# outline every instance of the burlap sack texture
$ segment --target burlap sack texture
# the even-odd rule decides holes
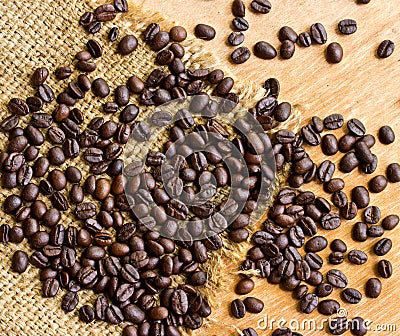
[[[58,66],[71,65],[76,52],[84,49],[88,36],[78,24],[79,16],[86,11],[90,11],[103,2],[82,0],[63,1],[57,0],[5,0],[0,3],[0,119],[8,116],[7,105],[10,98],[15,97],[25,98],[34,94],[34,90],[29,83],[31,74],[37,67],[44,66],[49,67],[51,74],[46,82],[58,93],[64,89],[68,82],[61,83],[55,79],[53,72]],[[64,335],[119,335],[123,327],[96,321],[88,325],[79,321],[77,311],[84,304],[93,303],[95,296],[87,290],[79,292],[80,303],[73,313],[65,314],[60,307],[62,297],[65,292],[60,290],[56,298],[46,299],[41,297],[41,283],[38,278],[39,270],[31,266],[21,276],[10,271],[10,259],[16,248],[32,253],[28,243],[18,244],[0,244],[0,335],[19,336]],[[120,35],[133,34],[138,37],[150,22],[158,22],[165,31],[174,25],[157,13],[149,13],[131,3],[129,13],[120,16],[113,22],[107,24],[94,38],[102,41],[104,53],[95,72],[90,74],[90,78],[103,77],[110,83],[111,89],[126,82],[130,75],[136,75],[143,79],[154,67],[154,53],[142,43],[134,53],[128,56],[122,57],[115,52],[116,46],[107,42],[106,36],[110,27],[117,25],[120,30]],[[210,260],[203,268],[213,275],[203,292],[208,298],[212,306],[219,305],[214,300],[216,291],[223,283],[221,258],[241,259],[248,248],[247,244],[236,245],[229,244],[226,240],[226,247],[222,250],[212,254]],[[187,67],[214,67],[219,63],[211,54],[204,51],[206,44],[189,37],[183,44],[186,49],[185,61]],[[235,91],[241,99],[241,104],[248,108],[264,95],[260,83],[242,82],[235,83]],[[101,101],[89,94],[76,105],[84,112],[86,125],[93,117],[101,115]],[[0,208],[0,224],[20,225]],[[65,164],[78,166],[84,174],[88,174],[88,167],[81,159],[77,158]],[[61,220],[64,226],[75,225],[73,216],[66,212]],[[6,134],[0,134],[0,150],[4,150],[6,142]],[[10,195],[12,191],[0,189],[1,200]],[[299,125],[299,110],[296,115],[290,122],[296,121],[297,125],[292,125],[292,129]],[[51,104],[43,110],[50,113],[55,105]],[[195,335],[207,335],[205,329],[200,329]],[[41,149],[41,154],[45,154],[48,148],[44,145]],[[131,102],[136,103],[136,98],[131,96]],[[219,323],[210,319],[208,323]],[[282,181],[282,175],[277,181]]]

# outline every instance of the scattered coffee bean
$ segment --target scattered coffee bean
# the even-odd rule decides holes
[[[198,24],[195,28],[195,36],[198,38],[205,40],[211,40],[215,38],[216,32],[214,28],[208,25],[204,24]]]
[[[390,40],[385,40],[381,42],[377,50],[377,54],[379,58],[387,58],[393,54],[395,47],[394,42],[393,42]]]
[[[272,6],[269,0],[253,0],[251,3],[251,7],[254,11],[258,13],[265,14],[269,13],[271,10]]]
[[[393,272],[392,264],[387,260],[380,260],[378,263],[378,272],[380,276],[384,278],[388,278],[392,276]]]
[[[270,44],[268,42],[260,41],[261,42],[257,42],[254,47],[254,55],[262,59],[272,59],[276,57],[277,56],[277,52],[275,48]]]
[[[249,59],[251,55],[250,50],[246,47],[240,47],[238,48],[232,52],[231,56],[231,60],[236,64],[241,64],[245,62]]]
[[[235,300],[231,302],[231,312],[234,317],[238,319],[242,318],[244,317],[246,313],[246,309],[245,305],[242,300],[238,299]]]
[[[326,50],[326,58],[328,62],[333,64],[342,62],[343,56],[343,50],[342,46],[338,43],[337,42],[333,42],[329,44]]]
[[[311,36],[314,42],[318,44],[325,44],[327,41],[327,34],[324,26],[320,23],[316,23],[312,25],[310,29]]]
[[[385,255],[390,251],[392,247],[392,243],[391,239],[387,238],[383,238],[377,242],[374,247],[374,252],[376,255],[381,256]]]
[[[351,19],[343,19],[345,20],[341,20],[338,25],[338,30],[339,28],[340,33],[347,35],[355,33],[357,30],[357,23],[355,20]]]
[[[365,288],[365,292],[368,298],[377,298],[381,293],[382,289],[382,285],[380,280],[376,278],[370,278],[367,282]]]
[[[395,140],[395,136],[394,132],[390,126],[382,126],[379,130],[379,138],[380,142],[387,145],[393,143]]]

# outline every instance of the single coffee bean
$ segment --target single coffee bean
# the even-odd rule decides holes
[[[64,311],[68,313],[68,312],[72,312],[76,307],[78,305],[79,299],[78,295],[76,293],[72,292],[68,292],[63,298],[61,306]]]
[[[325,44],[327,41],[327,35],[326,31],[324,27],[321,23],[316,23],[312,25],[310,29],[311,36],[314,42],[318,44]]]
[[[299,34],[298,39],[298,44],[302,47],[310,47],[312,43],[312,40],[310,34],[306,32],[303,32]]]
[[[52,102],[54,99],[54,94],[52,89],[46,84],[41,84],[38,88],[37,95],[38,93],[38,96],[43,102],[48,103]]]
[[[323,250],[327,247],[328,243],[327,239],[324,237],[320,236],[316,236],[307,241],[307,242],[305,246],[306,251],[309,252],[318,252]]]
[[[341,159],[339,165],[339,169],[340,171],[345,173],[349,173],[359,166],[360,164],[360,162],[354,152],[347,152]]]
[[[332,134],[327,134],[322,138],[321,147],[324,154],[328,156],[336,154],[338,151],[338,145],[337,138]]]
[[[377,225],[372,225],[368,227],[367,232],[368,237],[380,237],[384,234],[384,230],[381,226]]]
[[[367,189],[363,186],[358,186],[354,188],[353,187],[351,194],[352,201],[356,204],[357,208],[362,209],[360,208],[365,208],[369,205],[370,199],[369,193]]]
[[[392,264],[387,260],[380,260],[378,263],[378,272],[380,276],[384,278],[388,278],[392,276],[393,272]]]
[[[390,126],[382,126],[379,130],[379,138],[380,142],[387,145],[393,143],[395,140],[395,134],[393,130]]]
[[[242,318],[245,316],[246,312],[246,308],[242,300],[238,299],[235,300],[231,302],[231,312],[234,317],[238,319]]]
[[[344,119],[342,115],[340,114],[332,114],[328,116],[323,120],[324,126],[324,127],[330,130],[334,130],[340,128],[344,125]]]
[[[317,308],[319,300],[317,296],[318,295],[313,294],[309,293],[311,294],[307,294],[300,302],[300,310],[304,313],[309,314]]]
[[[269,0],[253,0],[251,3],[251,8],[256,12],[261,14],[265,14],[269,13],[272,7],[272,6]]]
[[[341,271],[334,269],[327,272],[326,278],[327,280],[332,286],[340,288],[344,288],[347,286],[348,282],[347,277]]]
[[[355,317],[350,323],[350,329],[352,334],[356,336],[362,336],[366,335],[368,331],[368,327],[365,321],[360,317]],[[357,2],[362,3],[369,3],[370,0],[360,0]]]
[[[340,252],[345,253],[347,251],[347,247],[345,243],[345,242],[340,239],[335,239],[331,242],[330,247],[334,252]]]
[[[95,13],[94,11],[97,21],[101,22],[105,22],[114,20],[116,16],[116,11],[114,6],[110,4],[103,4],[105,5],[100,5],[100,6],[96,8]]]
[[[235,292],[239,295],[245,295],[250,293],[254,288],[254,281],[250,279],[241,279],[236,286]]]
[[[261,313],[264,308],[264,303],[259,299],[252,297],[248,297],[243,301],[247,311],[251,313],[257,314]]]
[[[354,135],[350,134],[346,134],[340,138],[338,143],[339,149],[341,152],[346,153],[350,151],[353,147],[356,142],[356,138]],[[348,129],[349,127],[349,122],[348,124]]]
[[[286,40],[289,40],[293,42],[294,44],[297,40],[298,36],[296,32],[290,27],[286,26],[283,26],[279,31],[278,36],[280,41],[282,42]]]
[[[381,192],[386,188],[387,184],[387,180],[385,176],[382,175],[378,175],[371,179],[368,184],[370,192],[379,193]]]
[[[238,48],[232,52],[231,56],[231,60],[236,64],[241,64],[245,62],[249,59],[251,55],[250,50],[246,47],[240,47]]]
[[[348,254],[348,259],[350,262],[354,264],[359,265],[366,263],[368,259],[368,257],[363,251],[357,250],[351,250]]]
[[[399,216],[397,215],[390,215],[386,217],[382,220],[381,226],[382,224],[383,229],[388,230],[392,230],[398,225],[399,221]]]
[[[228,37],[228,43],[233,46],[237,46],[244,42],[245,37],[243,33],[241,32],[232,32]]]
[[[317,131],[310,125],[308,125],[303,127],[302,127],[301,131],[302,135],[303,138],[306,143],[312,146],[316,146],[320,144],[321,142],[321,137]]]
[[[331,264],[336,265],[343,263],[344,259],[344,254],[341,252],[332,252],[329,256],[329,261]]]
[[[325,283],[323,283],[318,286],[317,287],[315,293],[320,298],[329,296],[333,291],[333,289],[332,285]]]
[[[322,300],[324,301],[320,301],[318,305],[318,312],[323,315],[331,315],[336,314],[340,307],[340,304],[335,300]]]
[[[208,25],[204,24],[199,24],[195,27],[195,31],[194,32],[196,37],[205,40],[211,40],[215,38],[216,32],[214,28]]]
[[[12,259],[12,264],[11,266],[12,270],[16,272],[21,274],[21,273],[25,272],[28,266],[28,255],[24,252],[20,250],[18,250],[14,252]]]
[[[355,33],[357,30],[357,24],[356,20],[350,19],[343,19],[345,20],[341,20],[338,25],[338,29],[340,32],[341,33],[347,35]]]
[[[232,4],[231,10],[232,8],[232,14],[236,17],[244,17],[245,15],[245,6],[242,0],[234,0]]]
[[[282,59],[289,59],[293,57],[295,50],[295,43],[290,40],[285,40],[284,42],[283,40],[280,50],[280,55]]]
[[[348,204],[348,199],[345,193],[341,191],[339,191],[334,193],[333,193],[331,197],[331,200],[334,205],[340,209],[344,207]]]
[[[135,36],[131,35],[127,35],[123,37],[118,44],[118,50],[122,55],[126,55],[130,54],[134,51],[135,51],[138,45],[138,41]]]
[[[232,24],[233,28],[239,31],[245,31],[249,29],[249,24],[247,20],[243,17],[237,17],[232,20]]]
[[[386,176],[389,181],[393,183],[399,182],[400,180],[400,165],[396,163],[393,163],[389,164],[386,170]]]
[[[256,43],[253,50],[255,55],[256,56],[262,59],[272,59],[276,57],[277,56],[277,52],[275,48],[270,44],[267,42],[261,41]]]
[[[355,203],[353,202],[348,202],[345,206],[340,209],[340,215],[345,219],[350,220],[355,218],[357,214],[358,210],[358,209]]]
[[[114,6],[116,10],[116,11],[121,12],[128,12],[129,7],[128,4],[127,0],[114,0]]]
[[[377,242],[374,247],[374,251],[376,255],[381,256],[385,255],[390,251],[392,247],[392,243],[391,239],[387,238],[383,238]]]
[[[170,32],[170,36],[173,41],[177,42],[181,42],[185,40],[187,36],[187,32],[185,28],[181,26],[175,26],[171,28]]]
[[[369,207],[365,209],[363,216],[364,217],[364,221],[368,224],[374,224],[378,223],[381,217],[381,212],[379,207],[375,206],[369,206]]]
[[[377,56],[380,58],[387,58],[393,54],[395,47],[394,42],[393,42],[390,40],[385,40],[381,42],[377,50]]]
[[[45,83],[46,80],[49,74],[49,72],[47,68],[43,67],[36,69],[32,76],[32,83],[34,86],[38,86]]]
[[[365,290],[367,297],[372,298],[376,298],[380,295],[382,290],[382,286],[381,281],[377,278],[371,278],[367,281],[366,285]]]
[[[367,233],[368,227],[365,223],[359,222],[358,222],[353,226],[352,233],[352,238],[356,241],[362,242],[367,240],[368,239],[368,235]]]
[[[59,289],[59,283],[57,279],[52,278],[48,278],[43,282],[42,291],[43,297],[55,297]]]
[[[343,50],[342,46],[338,43],[337,42],[333,42],[329,44],[326,51],[326,59],[328,62],[333,64],[342,62],[343,56]]]
[[[89,52],[93,58],[99,58],[102,56],[103,52],[101,45],[95,40],[92,39],[88,41],[86,45]]]
[[[115,42],[118,38],[119,34],[119,30],[118,27],[112,27],[109,32],[108,35],[108,40],[111,42]]]
[[[104,98],[109,95],[110,91],[109,87],[105,80],[101,78],[96,78],[93,82],[91,88],[94,95],[100,97],[100,98]]]
[[[352,304],[356,304],[360,302],[362,298],[362,294],[357,290],[352,288],[347,288],[343,290],[341,294],[342,299],[347,302]]]

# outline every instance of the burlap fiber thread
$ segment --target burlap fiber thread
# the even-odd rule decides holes
[[[105,1],[74,0],[70,1],[52,0],[5,0],[0,3],[0,62],[1,66],[0,85],[0,118],[8,117],[7,104],[10,98],[15,97],[25,98],[35,93],[30,83],[30,76],[37,67],[46,66],[51,74],[46,82],[59,94],[69,81],[60,82],[56,80],[53,73],[57,67],[72,64],[75,53],[84,49],[88,36],[78,24],[79,17],[87,10],[91,11]],[[33,253],[26,240],[21,244],[0,244],[0,335],[15,336],[70,335],[120,335],[123,326],[114,326],[107,323],[96,321],[88,325],[80,322],[78,318],[78,308],[87,303],[92,304],[96,295],[88,291],[79,291],[79,305],[74,312],[67,314],[61,310],[61,300],[65,292],[61,290],[54,299],[43,299],[41,293],[41,283],[38,277],[39,270],[31,266],[21,276],[10,271],[10,259],[16,248]],[[143,78],[154,68],[154,53],[141,42],[137,50],[131,55],[122,57],[116,53],[116,44],[109,43],[106,38],[109,28],[115,25],[119,27],[121,36],[132,34],[139,38],[140,34],[150,22],[158,22],[165,31],[173,26],[173,22],[168,22],[158,14],[147,12],[131,3],[129,13],[120,16],[113,22],[106,24],[94,38],[102,42],[104,53],[103,57],[96,61],[97,70],[89,75],[91,79],[102,77],[106,79],[112,90],[118,85],[124,84],[129,77],[133,75]],[[212,306],[217,306],[213,299],[217,288],[222,285],[221,258],[227,255],[231,258],[240,258],[248,247],[246,243],[239,246],[227,243],[223,250],[213,254],[204,268],[214,274],[204,291]],[[216,59],[210,54],[204,51],[206,44],[190,38],[183,43],[186,49],[186,67],[214,67],[217,63]],[[265,94],[259,83],[255,84],[248,81],[235,84],[235,90],[245,107],[250,107]],[[90,93],[76,105],[85,115],[85,126],[93,117],[101,115],[101,103],[108,99],[100,100]],[[63,165],[74,165],[80,168],[84,176],[88,174],[88,166],[79,157]],[[0,224],[18,225],[12,217],[4,213],[1,207],[0,212]],[[76,224],[70,210],[63,214],[62,223],[66,226]],[[6,134],[0,134],[0,149],[4,150],[6,143]],[[13,192],[2,188],[0,192],[2,200]],[[51,113],[55,103],[45,106],[44,111]],[[39,150],[41,155],[46,154],[48,147],[44,146]],[[202,329],[196,335],[205,335],[206,331]],[[136,97],[132,96],[131,102],[136,103]],[[75,72],[71,78],[76,78],[79,72]],[[147,112],[142,108],[142,115]]]

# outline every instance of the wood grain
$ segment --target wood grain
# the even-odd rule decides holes
[[[185,26],[191,34],[196,23],[208,23],[217,29],[217,39],[204,44],[206,48],[215,52],[223,69],[229,69],[239,78],[249,79],[261,84],[269,77],[277,77],[281,83],[281,100],[286,100],[303,111],[303,123],[315,114],[323,117],[335,112],[343,114],[347,120],[355,116],[364,122],[369,133],[376,135],[380,125],[389,124],[400,137],[400,94],[398,81],[400,77],[400,46],[387,60],[380,60],[375,55],[377,47],[382,40],[389,39],[400,45],[400,15],[398,0],[374,1],[367,5],[357,5],[354,0],[329,0],[271,1],[274,6],[270,14],[258,15],[248,9],[246,17],[251,25],[243,45],[251,48],[257,41],[265,40],[279,48],[277,33],[280,27],[288,24],[298,32],[307,31],[312,23],[322,22],[328,31],[328,42],[338,41],[344,48],[344,59],[340,64],[330,65],[325,60],[325,46],[314,46],[305,49],[297,47],[293,58],[285,61],[278,59],[266,61],[252,57],[246,64],[238,66],[230,63],[229,56],[233,48],[226,45],[226,39],[231,30],[229,22],[233,19],[230,9],[230,1],[212,0],[208,1],[190,0],[144,0],[143,5],[147,8],[158,11]],[[237,270],[238,264],[227,262],[226,272],[232,281],[230,285],[217,291],[221,306],[213,312],[212,317],[216,322],[208,329],[202,329],[194,335],[236,335],[236,331],[228,325],[235,325],[241,329],[253,326],[261,335],[271,335],[271,329],[262,330],[256,328],[263,315],[273,319],[296,319],[300,323],[306,319],[315,319],[319,324],[323,318],[317,313],[306,316],[298,312],[297,303],[290,294],[258,278],[256,289],[251,295],[261,298],[266,304],[262,314],[256,316],[249,314],[242,320],[235,320],[229,316],[229,304],[237,296],[232,292],[238,277],[228,274]],[[393,238],[394,247],[385,258],[391,260],[395,269],[394,277],[383,281],[384,291],[378,300],[364,298],[358,306],[341,303],[339,290],[334,291],[333,298],[337,298],[348,312],[350,318],[360,316],[373,321],[372,330],[367,335],[399,335],[400,324],[400,292],[396,287],[399,283],[400,254],[398,247],[400,242],[399,227],[383,236]],[[344,263],[337,268],[345,271],[349,278],[349,286],[364,292],[364,284],[369,277],[376,275],[376,263],[380,259],[372,254],[364,267]],[[381,195],[371,195],[371,204],[381,206],[383,216],[400,212],[398,185],[390,184]],[[343,238],[351,249],[356,248],[370,252],[375,241],[371,239],[364,243],[354,242],[350,236],[351,227],[360,217],[350,221],[343,221],[341,229],[334,232],[320,231],[328,240]],[[399,139],[392,146],[385,146],[378,143],[374,148],[374,152],[379,155],[379,165],[375,174],[383,174],[389,163],[399,161]],[[344,18],[357,19],[358,31],[355,35],[345,36],[337,33],[337,23]],[[366,185],[370,177],[354,172],[345,176],[337,172],[336,176],[345,178],[347,192],[357,185]],[[379,324],[397,324],[397,331],[378,331]],[[319,148],[309,151],[317,164],[324,159]],[[305,335],[325,335],[325,331],[301,331]],[[321,186],[315,184],[307,188],[324,195]],[[326,260],[329,250],[320,254]],[[339,154],[332,158],[336,161],[341,158]],[[325,265],[323,273],[330,268]],[[334,133],[340,137],[342,131]],[[251,1],[245,0],[247,6]]]

